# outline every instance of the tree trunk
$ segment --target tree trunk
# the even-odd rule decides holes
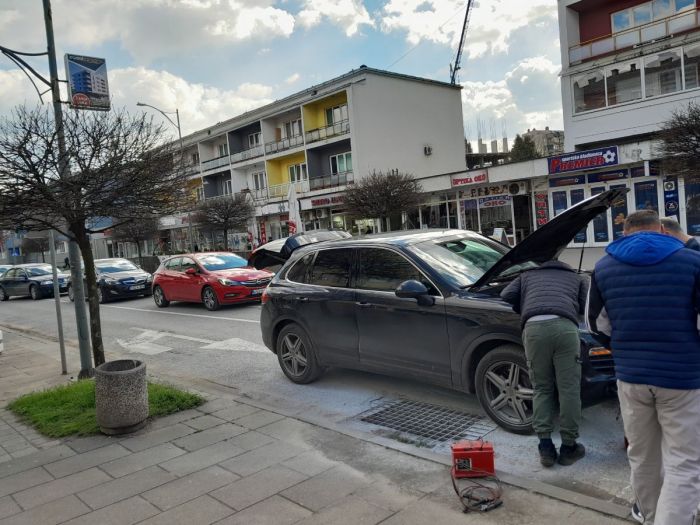
[[[224,251],[228,251],[228,229],[226,228],[223,229],[224,239]]]
[[[42,250],[41,252],[42,258],[42,263],[46,263],[45,258],[45,251]]]
[[[142,253],[141,246],[139,241],[136,241],[137,251],[139,263],[139,267],[141,267],[143,266],[142,257]]]
[[[97,284],[94,262],[94,258],[87,233],[81,228],[79,232],[73,231],[82,256],[85,269],[85,274],[87,285],[90,319],[90,327],[94,366],[97,367],[105,362],[105,357],[101,331],[101,324]]]
[[[385,219],[386,223],[386,230],[387,232],[391,232],[391,219],[389,215],[387,215]]]

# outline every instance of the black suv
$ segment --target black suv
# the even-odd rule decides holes
[[[324,238],[320,233],[290,237],[282,250],[289,258],[264,293],[261,320],[262,337],[266,345],[276,354],[284,374],[295,383],[308,383],[320,377],[325,366],[336,366],[409,377],[466,392],[476,393],[483,408],[498,425],[517,433],[531,432],[533,392],[521,340],[519,316],[498,296],[505,285],[521,272],[556,257],[588,222],[607,209],[626,190],[611,190],[581,202],[549,222],[512,249],[474,232],[455,230],[427,230],[313,243],[308,237]],[[610,352],[598,345],[583,327],[581,331],[582,397],[585,404],[592,404],[614,391],[614,370]],[[258,263],[270,260],[257,252]]]

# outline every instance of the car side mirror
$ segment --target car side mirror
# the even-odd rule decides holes
[[[187,268],[185,272],[188,275],[195,275],[197,274],[197,270],[194,268]]]
[[[409,298],[416,299],[419,305],[424,306],[431,306],[435,304],[435,299],[430,294],[426,286],[418,281],[414,280],[409,280],[400,284],[395,291],[396,296],[400,298]]]

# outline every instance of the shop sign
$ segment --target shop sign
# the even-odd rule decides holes
[[[508,183],[504,184],[496,185],[477,187],[479,188],[471,188],[468,192],[465,192],[464,198],[473,198],[490,196],[497,195],[504,195],[509,196],[509,184]]]
[[[451,182],[452,187],[458,187],[467,185],[480,183],[484,183],[488,182],[488,172],[485,170],[481,171],[454,176],[452,177]]]
[[[344,200],[342,195],[336,195],[338,196],[319,198],[311,200],[311,207],[313,208],[329,206],[335,204],[343,204]]]
[[[574,185],[579,185],[584,184],[586,179],[584,175],[578,175],[574,176],[563,177],[557,178],[553,178],[549,180],[549,186],[555,188],[553,187],[558,187]]]
[[[487,208],[505,206],[511,203],[511,195],[498,195],[500,196],[495,196],[479,198],[479,208]]]
[[[265,222],[261,222],[260,225],[260,240],[261,244],[265,244],[267,241],[265,225]]]
[[[676,177],[668,177],[663,181],[664,199],[664,208],[666,217],[675,217],[679,221],[679,202],[678,183]]]
[[[541,192],[535,194],[535,203],[537,226],[539,227],[545,225],[548,221],[548,194]]]
[[[548,172],[550,175],[555,174],[580,170],[600,168],[619,164],[618,150],[617,146],[612,146],[598,149],[566,154],[548,158]]]
[[[587,175],[587,179],[589,183],[597,183],[620,180],[627,178],[628,174],[628,169],[621,169],[623,170],[605,171],[606,172],[592,173]]]

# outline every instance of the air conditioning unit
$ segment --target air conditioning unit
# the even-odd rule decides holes
[[[526,182],[523,181],[519,182],[514,182],[508,185],[508,193],[512,196],[518,195],[522,195],[526,194],[528,190]]]
[[[432,155],[432,146],[428,145],[425,145],[424,148],[424,154],[425,156],[429,156]]]

